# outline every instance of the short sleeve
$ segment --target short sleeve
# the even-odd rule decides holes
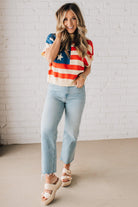
[[[41,54],[43,56],[45,56],[45,53],[46,49],[50,47],[50,45],[52,45],[56,38],[56,35],[54,33],[50,33],[47,37],[46,39],[45,46]]]
[[[85,67],[89,67],[91,65],[93,58],[94,54],[94,50],[93,43],[91,40],[87,40],[88,44],[88,47],[87,54],[84,59],[84,63]]]

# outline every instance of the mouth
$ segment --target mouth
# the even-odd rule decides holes
[[[73,25],[72,27],[66,27],[69,29],[73,29]]]

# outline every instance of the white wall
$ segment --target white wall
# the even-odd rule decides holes
[[[75,1],[80,7],[84,16],[88,30],[88,37],[93,41],[95,52],[94,61],[92,65],[92,71],[88,78],[86,83],[87,99],[81,125],[79,140],[109,139],[128,138],[138,137],[138,54],[137,50],[138,40],[138,0],[93,0],[85,1]],[[40,125],[41,115],[47,87],[47,76],[48,64],[45,59],[41,56],[41,51],[45,44],[46,36],[51,32],[55,32],[56,23],[55,18],[55,12],[62,4],[70,1],[57,0],[1,0],[0,5],[0,99],[0,112],[1,140],[3,144],[20,143],[29,143],[40,142]],[[59,128],[58,142],[62,140],[62,135],[64,123],[64,119],[62,119]]]

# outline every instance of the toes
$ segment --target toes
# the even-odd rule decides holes
[[[43,202],[44,200],[48,200],[46,199],[48,198],[42,197]]]
[[[70,180],[64,179],[63,178],[63,182],[66,182]]]
[[[41,199],[44,201],[44,200],[48,200],[47,199],[46,197],[42,195]]]
[[[68,179],[62,179],[63,182],[67,182],[71,180]]]
[[[71,180],[67,178],[67,179],[62,179],[63,182],[67,182]],[[63,176],[69,176],[69,175],[66,174],[66,173],[63,173]],[[70,177],[72,177],[70,176]]]

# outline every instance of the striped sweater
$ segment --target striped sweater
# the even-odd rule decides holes
[[[88,45],[88,50],[87,52],[88,56],[86,56],[83,58],[80,57],[73,42],[70,46],[69,53],[69,58],[66,54],[64,50],[60,51],[56,58],[53,62],[49,64],[48,77],[48,82],[54,84],[62,86],[73,86],[75,85],[74,81],[80,73],[84,72],[85,68],[90,66],[93,58],[94,52],[93,44],[92,41],[87,39]],[[45,50],[53,43],[56,38],[55,34],[51,33],[52,34],[49,34],[46,40],[46,44],[44,49],[41,54],[43,56],[45,56]]]

